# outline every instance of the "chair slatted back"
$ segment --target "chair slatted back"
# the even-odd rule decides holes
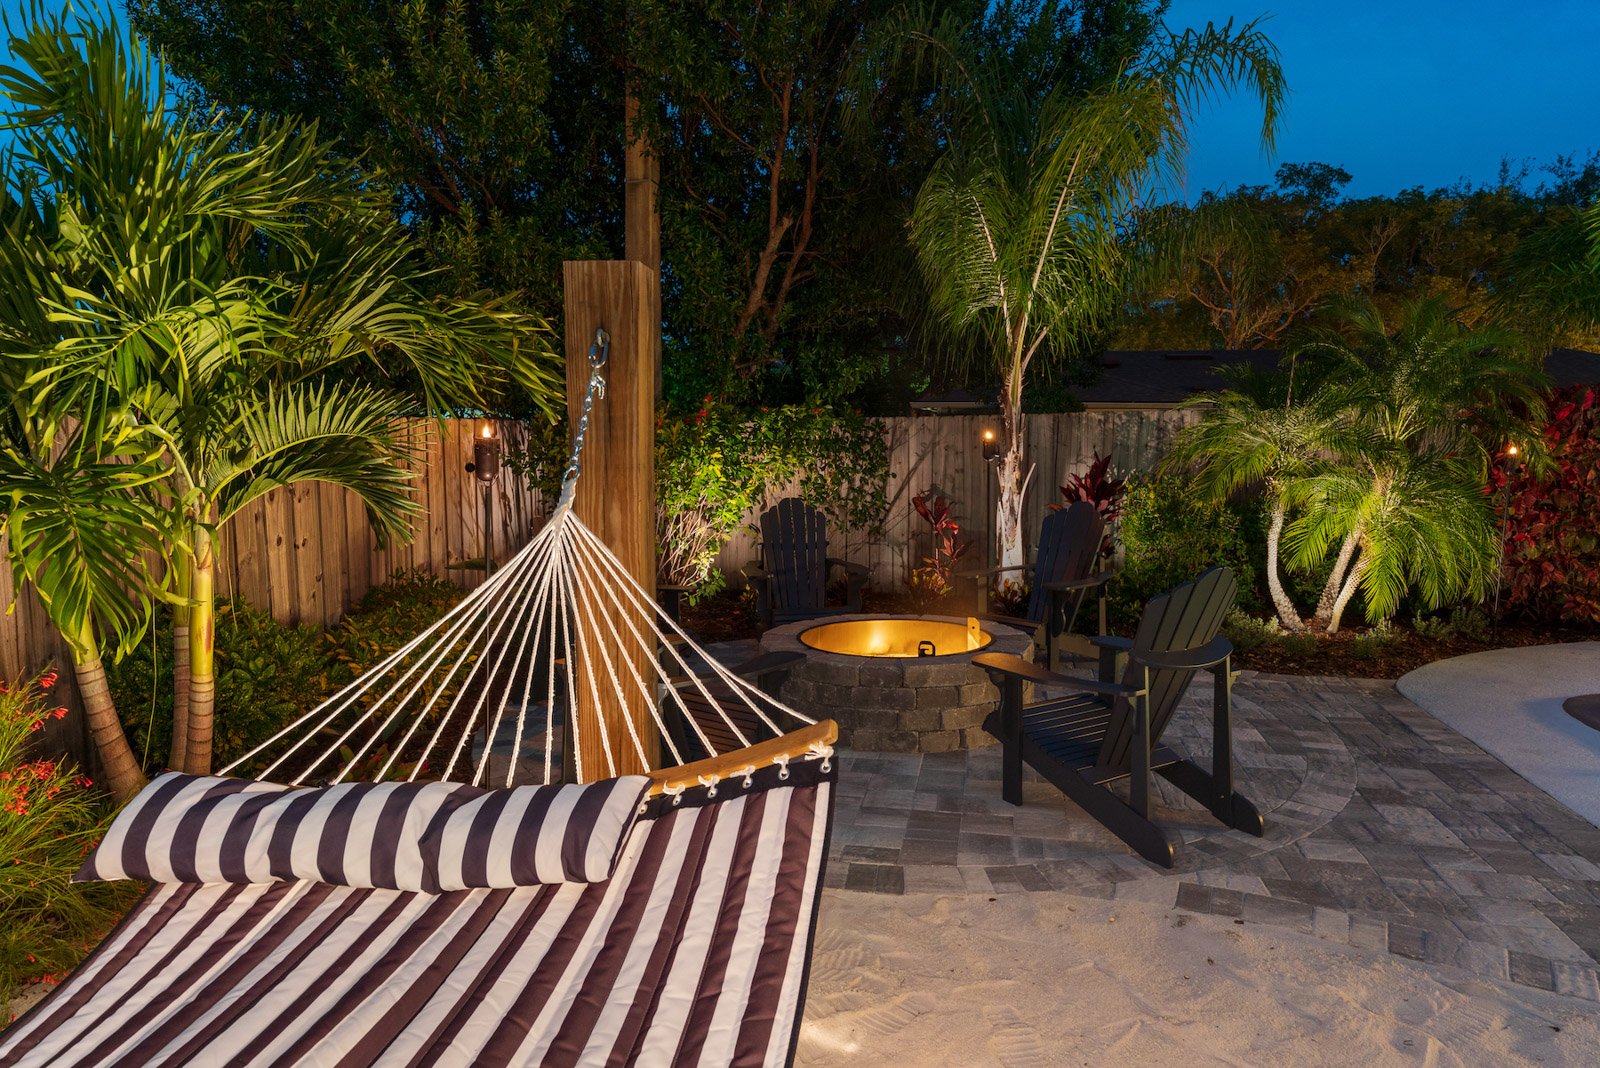
[[[1091,574],[1099,555],[1105,523],[1097,508],[1091,502],[1079,501],[1063,509],[1046,513],[1041,525],[1031,591],[1026,618],[1035,623],[1042,623],[1049,604],[1047,584],[1086,578]],[[1068,627],[1083,597],[1081,592],[1070,600]]]
[[[781,500],[760,517],[763,564],[770,577],[775,616],[818,614],[824,608],[827,573],[827,523],[822,512],[793,497]]]
[[[1204,646],[1216,637],[1237,593],[1237,582],[1229,569],[1218,566],[1148,602],[1132,643],[1135,650],[1173,652]],[[1151,745],[1157,744],[1196,672],[1192,670],[1153,670],[1150,674],[1149,706]],[[1134,727],[1131,702],[1118,699],[1097,759],[1099,767],[1130,768]],[[1126,685],[1139,685],[1143,678],[1142,670],[1130,660],[1121,682]]]

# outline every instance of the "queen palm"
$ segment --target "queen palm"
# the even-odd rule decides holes
[[[1484,490],[1488,465],[1507,441],[1533,443],[1530,427],[1543,409],[1539,391],[1545,379],[1534,361],[1520,356],[1518,339],[1497,328],[1465,329],[1445,302],[1433,297],[1408,304],[1392,330],[1372,300],[1358,297],[1329,308],[1322,325],[1298,339],[1293,352],[1325,375],[1319,401],[1337,412],[1344,436],[1330,466],[1296,483],[1289,503],[1301,513],[1285,535],[1294,559],[1305,566],[1325,559],[1333,544],[1343,543],[1324,594],[1326,630],[1335,633],[1356,590],[1361,590],[1369,619],[1391,616],[1408,590],[1415,588],[1429,606],[1480,592],[1494,574],[1499,547],[1491,502]]]
[[[8,169],[8,216],[18,219],[2,256],[11,303],[3,329],[8,360],[27,368],[28,405],[64,426],[76,421],[124,426],[159,457],[164,479],[127,491],[164,517],[153,525],[171,568],[171,594],[178,602],[179,706],[174,713],[174,766],[199,773],[209,769],[214,678],[213,639],[216,535],[240,508],[274,488],[312,479],[347,487],[363,500],[379,538],[405,534],[415,505],[408,490],[407,447],[393,429],[398,414],[475,400],[487,374],[510,374],[546,407],[557,390],[544,323],[492,301],[434,299],[414,248],[378,188],[309,131],[288,122],[177,118],[168,112],[161,67],[110,27],[58,20],[38,23],[11,44],[23,68],[0,71],[21,153]],[[89,616],[114,601],[111,586],[99,584],[85,602]],[[69,635],[78,620],[55,619]]]
[[[1130,218],[1136,205],[1179,174],[1186,153],[1188,120],[1195,103],[1217,90],[1245,82],[1264,108],[1263,140],[1270,145],[1285,90],[1273,47],[1253,22],[1237,30],[1232,25],[1159,36],[1144,55],[1131,60],[1109,84],[1086,94],[1065,83],[1042,95],[1031,93],[1003,51],[986,51],[939,27],[910,29],[917,56],[931,60],[943,76],[944,98],[953,109],[952,142],[917,194],[909,229],[935,310],[955,330],[977,332],[1000,380],[1001,446],[997,523],[1001,567],[1024,564],[1021,512],[1026,483],[1021,395],[1031,367],[1072,358],[1121,312],[1137,270],[1147,262],[1146,243],[1130,238]]]

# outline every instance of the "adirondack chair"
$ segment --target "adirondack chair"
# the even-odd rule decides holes
[[[986,586],[993,578],[1016,571],[1033,577],[1026,613],[1020,616],[985,613],[980,618],[1034,632],[1040,640],[1050,670],[1061,670],[1062,638],[1071,632],[1081,607],[1092,594],[1098,601],[1098,634],[1105,635],[1107,628],[1106,584],[1115,574],[1109,570],[1096,571],[1104,534],[1105,521],[1092,503],[1080,500],[1063,509],[1046,513],[1041,526],[1034,565],[985,569],[970,574]]]
[[[774,731],[745,702],[729,699],[730,685],[708,670],[690,675],[675,675],[668,680],[673,693],[663,701],[663,718],[684,762],[692,762],[719,752],[730,752],[774,737]],[[735,675],[752,682],[765,694],[776,694],[794,664],[805,658],[800,652],[772,652],[754,656],[729,669]],[[763,706],[770,720],[776,718],[770,708]],[[734,731],[734,727],[745,737],[742,741]]]
[[[1231,742],[1231,644],[1217,632],[1236,594],[1236,580],[1226,568],[1214,568],[1148,603],[1133,639],[1102,637],[1091,639],[1101,649],[1099,681],[1068,677],[1004,654],[979,654],[973,661],[988,670],[1001,690],[1001,706],[985,725],[1003,744],[1003,798],[1016,806],[1022,804],[1022,764],[1028,764],[1144,857],[1167,868],[1174,864],[1174,845],[1164,830],[1150,818],[1151,772],[1156,772],[1207,807],[1222,824],[1260,837],[1265,827],[1257,809],[1233,788]],[[1214,674],[1213,759],[1210,773],[1160,742],[1184,692],[1199,669]],[[1024,686],[1076,691],[1024,705]],[[1108,785],[1128,777],[1130,799],[1125,803]]]
[[[757,592],[757,613],[765,626],[841,612],[860,612],[867,568],[827,555],[827,526],[824,514],[797,498],[785,498],[762,514],[760,521],[762,560],[750,562],[743,573]],[[846,604],[830,608],[825,603],[827,579],[834,567],[844,571],[847,582]]]

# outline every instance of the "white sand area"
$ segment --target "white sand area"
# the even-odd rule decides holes
[[[1414,963],[1379,950],[1361,950],[1281,929],[1186,913],[1132,900],[1107,901],[1055,893],[946,897],[828,891],[823,900],[809,999],[797,1060],[799,1065],[938,1066],[1211,1066],[1386,1065],[1479,1066],[1600,1064],[1600,1006],[1588,1001],[1478,978],[1456,969]]]

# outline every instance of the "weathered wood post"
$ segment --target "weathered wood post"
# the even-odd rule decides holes
[[[611,549],[626,570],[653,599],[655,588],[654,418],[659,341],[659,273],[636,261],[569,261],[564,264],[565,349],[569,419],[575,428],[588,379],[589,349],[600,326],[611,336],[605,398],[594,405],[584,446],[574,506],[576,514]],[[625,694],[616,694],[597,650],[605,647],[620,675],[626,677],[629,665],[645,679],[654,678],[648,659],[655,652],[629,640],[628,624],[610,606],[604,590],[594,590],[597,627],[590,626],[580,610],[578,625],[594,663],[598,699],[587,683],[587,667],[575,663],[576,713],[573,718],[584,759],[583,779],[591,781],[609,776],[599,721],[603,718],[617,775],[645,772],[626,725],[632,721],[649,754],[659,750],[649,705],[630,683]],[[601,614],[610,614],[624,643],[614,640]],[[650,632],[642,611],[631,622],[642,634]]]

